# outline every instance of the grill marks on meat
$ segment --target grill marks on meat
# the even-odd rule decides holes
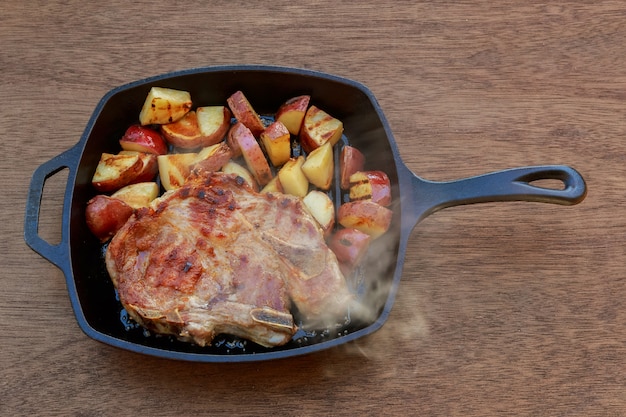
[[[159,333],[174,335],[182,340],[207,345],[220,333],[236,335],[268,347],[281,345],[290,340],[297,329],[290,309],[293,303],[307,324],[326,320],[328,314],[336,321],[337,315],[344,313],[351,297],[334,255],[325,244],[323,235],[316,222],[304,209],[299,199],[281,194],[257,194],[237,177],[221,173],[192,178],[183,188],[166,193],[149,208],[139,210],[112,239],[106,254],[106,266],[124,307],[133,318],[145,327]]]

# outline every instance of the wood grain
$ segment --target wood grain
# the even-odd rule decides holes
[[[0,176],[2,180],[0,323],[1,344],[0,415],[170,415],[177,413],[208,415],[414,415],[619,416],[626,415],[626,276],[625,260],[626,136],[626,3],[619,1],[494,2],[490,1],[364,1],[356,3],[316,1],[304,3],[277,1],[267,4],[238,1],[199,3],[173,1],[99,2],[7,2],[0,13],[1,132]],[[364,83],[374,92],[390,123],[405,163],[417,174],[431,180],[448,180],[516,166],[565,163],[581,171],[588,184],[588,196],[582,204],[570,207],[525,203],[489,204],[451,208],[427,218],[415,228],[409,243],[401,288],[388,321],[379,332],[360,340],[319,354],[268,363],[203,365],[145,357],[101,344],[85,337],[74,320],[62,272],[27,248],[23,239],[24,208],[33,169],[76,143],[100,98],[113,87],[162,72],[206,65],[260,63],[309,68],[348,77]],[[39,233],[48,240],[59,241],[64,173],[47,181]]]

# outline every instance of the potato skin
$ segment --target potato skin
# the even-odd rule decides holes
[[[286,126],[281,121],[275,121],[266,128],[260,135],[260,140],[267,155],[274,167],[282,166],[291,156],[291,142],[290,133]]]
[[[328,244],[330,248],[335,254],[339,262],[347,267],[347,269],[352,269],[359,264],[367,252],[371,240],[371,236],[354,228],[345,228],[337,231],[330,239]]]
[[[358,171],[349,177],[350,186],[350,197],[351,201],[368,199],[383,206],[389,206],[392,201],[392,197],[390,181],[387,175],[382,171],[377,170],[375,171]]]
[[[275,115],[275,120],[282,122],[292,135],[299,135],[303,120],[310,101],[310,95],[303,95],[301,96],[294,97],[288,100],[280,106]]]
[[[342,148],[340,159],[340,183],[341,189],[346,190],[350,187],[349,177],[353,174],[364,169],[365,161],[365,157],[358,149],[348,145],[347,145]]]
[[[343,123],[329,114],[312,104],[308,109],[304,117],[303,124],[300,130],[299,139],[302,147],[308,154],[327,142],[329,142],[334,146],[341,137],[343,130]]]
[[[250,129],[244,126],[239,129],[233,131],[233,137],[242,153],[247,166],[251,173],[254,175],[255,179],[260,186],[266,185],[272,178],[272,174],[267,160],[261,148]]]
[[[121,188],[137,180],[138,176],[142,173],[144,163],[139,155],[118,154],[116,155],[103,153],[101,159],[96,168],[92,181],[93,187],[100,192],[110,192]]]
[[[227,99],[227,103],[234,117],[251,131],[254,137],[257,138],[263,131],[265,127],[258,113],[255,111],[243,92],[237,91]]]
[[[199,129],[197,115],[195,111],[191,110],[178,120],[174,122],[161,125],[161,133],[168,143],[178,148],[185,149],[195,149],[203,146],[205,139]]]
[[[232,152],[232,158],[237,158],[243,155],[236,138],[241,134],[241,130],[245,129],[245,126],[241,122],[237,122],[231,126],[228,131],[226,137],[226,142]]]
[[[346,228],[354,228],[371,236],[372,240],[378,238],[388,230],[392,219],[392,211],[381,205],[370,200],[359,200],[342,204],[339,209],[337,218],[339,223]]]
[[[136,176],[129,185],[135,183],[148,182],[152,181],[158,173],[158,164],[157,155],[148,153],[139,152],[138,155],[143,164],[143,166]]]
[[[194,149],[211,146],[220,142],[226,134],[230,126],[230,122],[231,112],[226,106],[214,106],[220,110],[219,116],[219,125],[216,125],[214,130],[210,131],[202,131],[201,118],[205,117],[204,113],[209,112],[209,107],[200,108],[195,111],[191,110],[187,114],[177,121],[172,123],[161,125],[161,131],[168,143],[178,148],[185,149]],[[218,115],[212,114],[206,118],[218,116]]]
[[[232,151],[225,141],[208,147],[198,153],[198,158],[193,166],[192,171],[197,172],[211,172],[220,170],[232,157]],[[210,147],[210,153],[206,156],[203,157],[204,150],[209,150]]]
[[[124,135],[119,142],[123,150],[143,152],[158,155],[166,154],[168,151],[167,144],[159,132],[153,129],[144,126],[136,125],[131,125],[126,131]]]
[[[122,227],[134,212],[134,209],[129,205],[121,200],[104,195],[97,195],[88,201],[85,213],[86,223],[91,232],[102,242],[105,242],[114,236],[117,231]]]

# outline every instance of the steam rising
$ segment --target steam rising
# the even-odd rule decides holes
[[[400,229],[399,224],[399,207],[391,207],[394,212],[394,220],[389,231],[371,242],[366,259],[353,276],[347,277],[348,282],[356,297],[350,308],[350,314],[352,322],[368,325],[375,322],[380,316],[392,290],[394,275],[399,254]]]
[[[341,146],[335,146],[335,167],[339,166],[340,148],[350,144],[367,153],[365,169],[384,170],[390,178],[394,200],[390,208],[393,213],[392,224],[387,232],[371,242],[367,255],[360,266],[351,274],[345,277],[354,298],[347,302],[340,302],[341,307],[347,305],[348,312],[342,320],[345,307],[339,315],[336,311],[328,311],[328,314],[316,321],[303,323],[304,329],[324,329],[320,331],[331,333],[337,329],[342,331],[351,332],[372,325],[379,319],[385,308],[386,302],[394,302],[391,298],[398,259],[405,254],[400,253],[400,237],[402,229],[401,214],[402,206],[406,211],[408,202],[401,202],[401,198],[395,163],[387,134],[376,118],[368,119],[366,126],[362,117],[358,117],[355,121],[344,120],[347,127],[353,123],[363,131],[350,133],[351,143],[343,135]],[[350,199],[340,187],[340,171],[335,169],[335,188],[331,193],[337,207]]]

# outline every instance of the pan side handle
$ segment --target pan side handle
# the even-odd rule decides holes
[[[69,209],[71,197],[70,183],[75,174],[80,154],[79,146],[75,146],[40,165],[33,173],[28,192],[24,224],[24,240],[33,250],[64,271],[69,262],[68,235]],[[44,187],[46,182],[49,178],[65,168],[69,169],[68,180],[64,195],[63,206],[62,231],[61,241],[57,244],[51,244],[38,235],[41,204]]]
[[[585,181],[579,172],[569,166],[557,165],[546,165],[515,168],[447,182],[438,182],[425,180],[410,172],[412,195],[412,204],[408,211],[412,213],[413,226],[428,215],[445,208],[462,205],[487,202],[522,201],[548,203],[564,205],[574,205],[583,201],[587,191]],[[562,187],[556,188],[546,187],[537,182],[541,180],[556,180],[562,183]]]

